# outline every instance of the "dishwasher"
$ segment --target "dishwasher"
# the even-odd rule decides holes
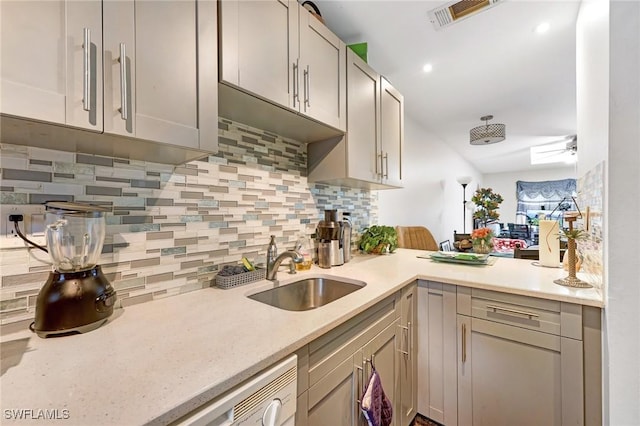
[[[257,374],[245,382],[187,415],[174,424],[182,426],[233,426],[237,425],[282,426],[293,426],[295,421],[297,381],[297,357],[295,354]]]

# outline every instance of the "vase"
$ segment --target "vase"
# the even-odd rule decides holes
[[[477,241],[473,241],[473,250],[475,253],[482,254],[487,254],[491,252],[493,247],[492,246],[492,245],[484,240],[475,240]]]

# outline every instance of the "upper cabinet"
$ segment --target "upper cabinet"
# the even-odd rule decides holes
[[[220,21],[221,51],[220,55],[221,109],[222,116],[304,141],[318,140],[343,133],[346,127],[345,44],[323,24],[294,0],[268,0],[254,1],[226,0],[220,2]]]
[[[104,22],[105,132],[194,148],[215,149],[217,136],[217,84],[211,81],[214,76],[210,63],[217,59],[204,49],[199,50],[199,40],[215,42],[215,21],[207,23],[206,14],[216,14],[215,2],[177,1],[138,1],[104,0]],[[209,67],[208,73],[200,71],[198,66]]]
[[[382,182],[394,186],[401,186],[402,178],[402,153],[404,138],[404,97],[383,77],[381,77],[380,84],[380,136],[379,143],[376,150],[381,159],[380,169],[382,173]]]
[[[102,104],[102,2],[98,0],[76,1],[55,0],[37,1],[3,0],[0,4],[0,16],[2,32],[1,42],[0,91],[0,113],[9,115],[28,118],[102,132],[103,123]]]
[[[300,111],[309,117],[342,130],[346,130],[346,84],[345,57],[346,47],[344,43],[304,7],[298,6],[299,16],[299,42],[298,61],[296,65],[296,70],[293,74],[297,79],[294,89],[294,95],[300,104]]]
[[[171,163],[180,163],[217,151],[217,3],[213,0],[130,1],[125,0],[51,1],[4,1],[0,2],[2,22],[2,88],[3,142]],[[103,132],[102,136],[73,131],[77,128]],[[64,128],[48,126],[43,123],[65,124]],[[19,121],[15,117],[36,121]]]
[[[345,136],[308,145],[309,177],[310,182],[322,182],[373,189],[397,188],[401,186],[401,178],[402,149],[404,134],[404,97],[385,79],[353,52],[347,48],[346,58],[347,66],[347,132]]]
[[[286,107],[294,107],[293,90],[294,78],[293,71],[297,58],[296,48],[298,44],[298,11],[296,2],[284,0],[252,1],[220,1],[220,27],[221,45],[220,68],[221,80]],[[290,39],[294,42],[294,46],[290,46]]]

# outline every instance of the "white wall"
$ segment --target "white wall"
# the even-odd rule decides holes
[[[579,159],[578,174],[582,175],[600,161],[605,160],[605,272],[604,283],[606,299],[603,328],[603,385],[604,389],[603,424],[608,425],[640,425],[640,363],[638,357],[640,350],[640,282],[640,253],[637,249],[637,238],[630,237],[629,229],[635,229],[640,208],[640,78],[640,3],[635,1],[584,0],[580,9],[577,30],[578,133],[581,153],[585,147],[589,157]]]
[[[379,223],[387,225],[424,226],[430,230],[438,242],[448,239],[453,241],[453,231],[463,232],[463,193],[461,185],[455,179],[460,176],[471,176],[473,180],[466,189],[466,199],[469,200],[479,181],[480,173],[458,154],[438,138],[427,130],[418,126],[410,117],[405,116],[405,136],[403,158],[403,189],[379,191]],[[466,211],[467,233],[471,228],[471,213]]]
[[[577,22],[576,47],[576,61],[577,67],[576,78],[577,90],[576,94],[577,108],[577,129],[579,149],[578,175],[582,176],[603,160],[607,159],[608,130],[609,122],[609,0],[584,0],[581,5]]]
[[[483,175],[483,186],[491,188],[503,197],[503,202],[500,206],[499,211],[500,217],[499,221],[506,223],[515,223],[517,206],[516,183],[518,180],[535,182],[539,181],[558,180],[570,178],[576,178],[576,170],[574,166],[547,169],[516,172],[492,173]]]

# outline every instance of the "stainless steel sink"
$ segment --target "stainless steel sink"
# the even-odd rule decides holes
[[[316,277],[302,279],[295,282],[277,287],[248,296],[252,299],[281,309],[293,311],[302,311],[314,309],[327,304],[355,291],[364,287],[366,283],[361,281],[353,280],[345,281],[334,277],[330,278]]]

